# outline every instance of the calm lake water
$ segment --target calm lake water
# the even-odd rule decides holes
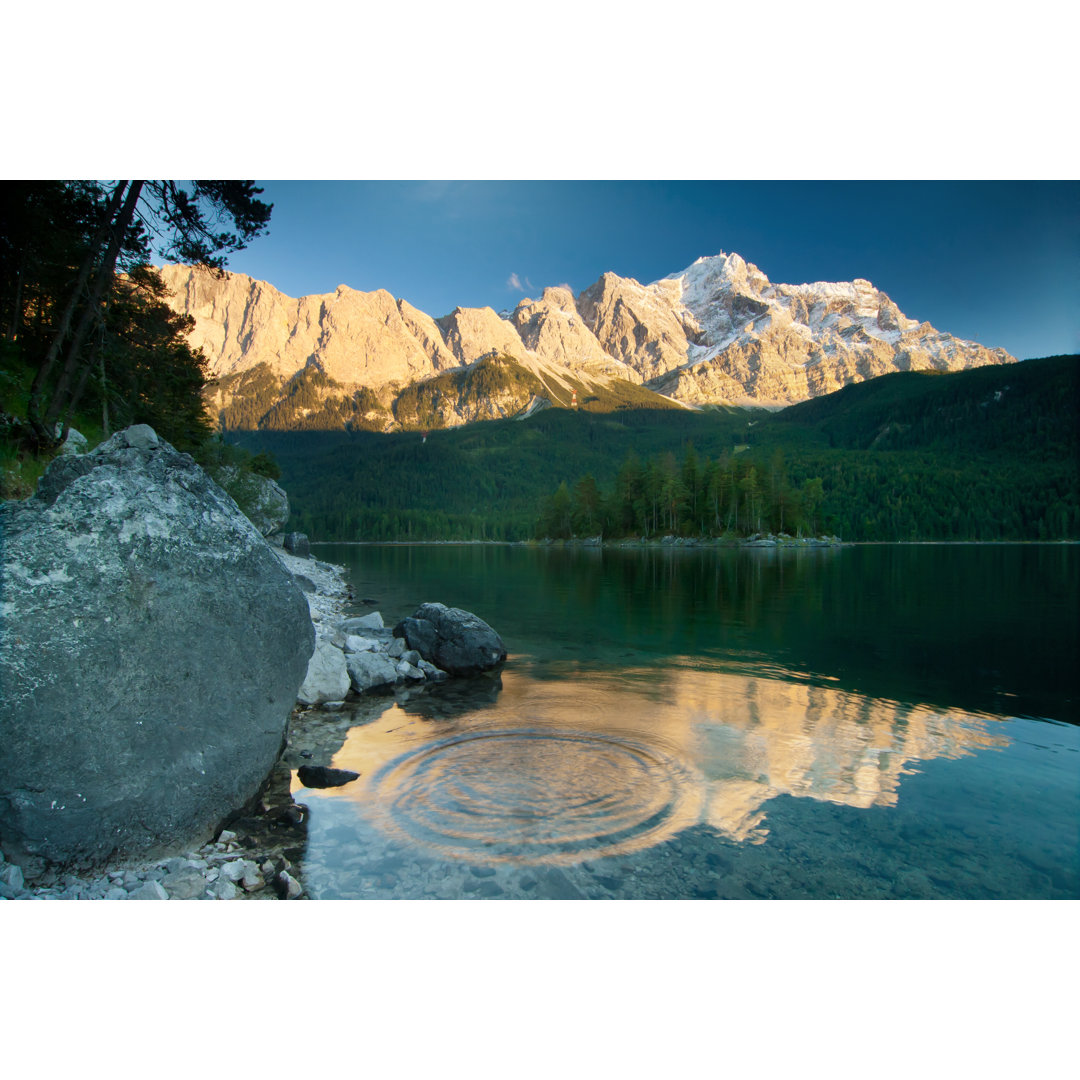
[[[293,794],[309,810],[302,873],[314,898],[944,898],[1075,898],[1080,896],[1080,698],[1077,693],[1080,549],[1074,546],[868,546],[792,551],[769,549],[538,549],[512,546],[317,546],[315,557],[346,566],[360,612],[379,610],[390,626],[427,600],[475,611],[502,635],[510,655],[500,674],[361,702],[308,726],[314,762],[356,770],[362,777],[341,789],[309,790],[293,777]]]

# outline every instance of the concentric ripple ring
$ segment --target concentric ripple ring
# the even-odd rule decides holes
[[[477,731],[452,736],[397,757],[371,779],[388,816],[387,825],[417,843],[436,848],[445,855],[485,862],[566,863],[649,847],[687,825],[681,804],[688,781],[681,766],[664,752],[642,741],[609,734],[535,729]]]

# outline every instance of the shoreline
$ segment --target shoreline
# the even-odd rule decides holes
[[[164,845],[142,854],[115,857],[95,866],[84,862],[61,867],[35,858],[20,864],[6,862],[0,853],[0,900],[125,900],[129,899],[232,900],[307,899],[300,873],[292,857],[303,842],[306,825],[303,810],[291,801],[290,785],[292,770],[310,756],[305,735],[295,740],[298,717],[310,709],[296,701],[285,727],[281,749],[267,776],[251,799],[228,815],[205,843],[190,841]],[[341,566],[295,556],[271,543],[271,549],[303,590],[318,640],[336,618],[343,617],[352,595]]]
[[[685,538],[674,537],[669,539],[592,541],[582,539],[537,541],[459,540],[357,541],[331,540],[309,540],[311,547],[338,546],[375,547],[484,546],[542,548],[659,549],[681,548],[704,549],[774,548],[788,550],[798,550],[829,547],[912,546],[994,546],[1031,546],[1060,547],[1080,545],[1080,540],[1067,539],[1049,540],[892,540],[848,541],[837,538],[828,539],[812,538],[781,540],[775,537],[759,541]]]

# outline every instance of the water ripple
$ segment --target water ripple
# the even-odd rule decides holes
[[[693,810],[686,805],[687,782],[681,765],[652,744],[615,734],[543,729],[511,729],[461,733],[401,755],[381,768],[372,780],[394,831],[455,857],[528,864],[561,863],[642,849],[685,827]]]

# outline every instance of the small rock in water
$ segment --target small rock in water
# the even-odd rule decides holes
[[[341,786],[358,778],[360,774],[352,771],[321,766],[301,766],[297,771],[298,778],[305,787],[312,788],[325,788]]]

